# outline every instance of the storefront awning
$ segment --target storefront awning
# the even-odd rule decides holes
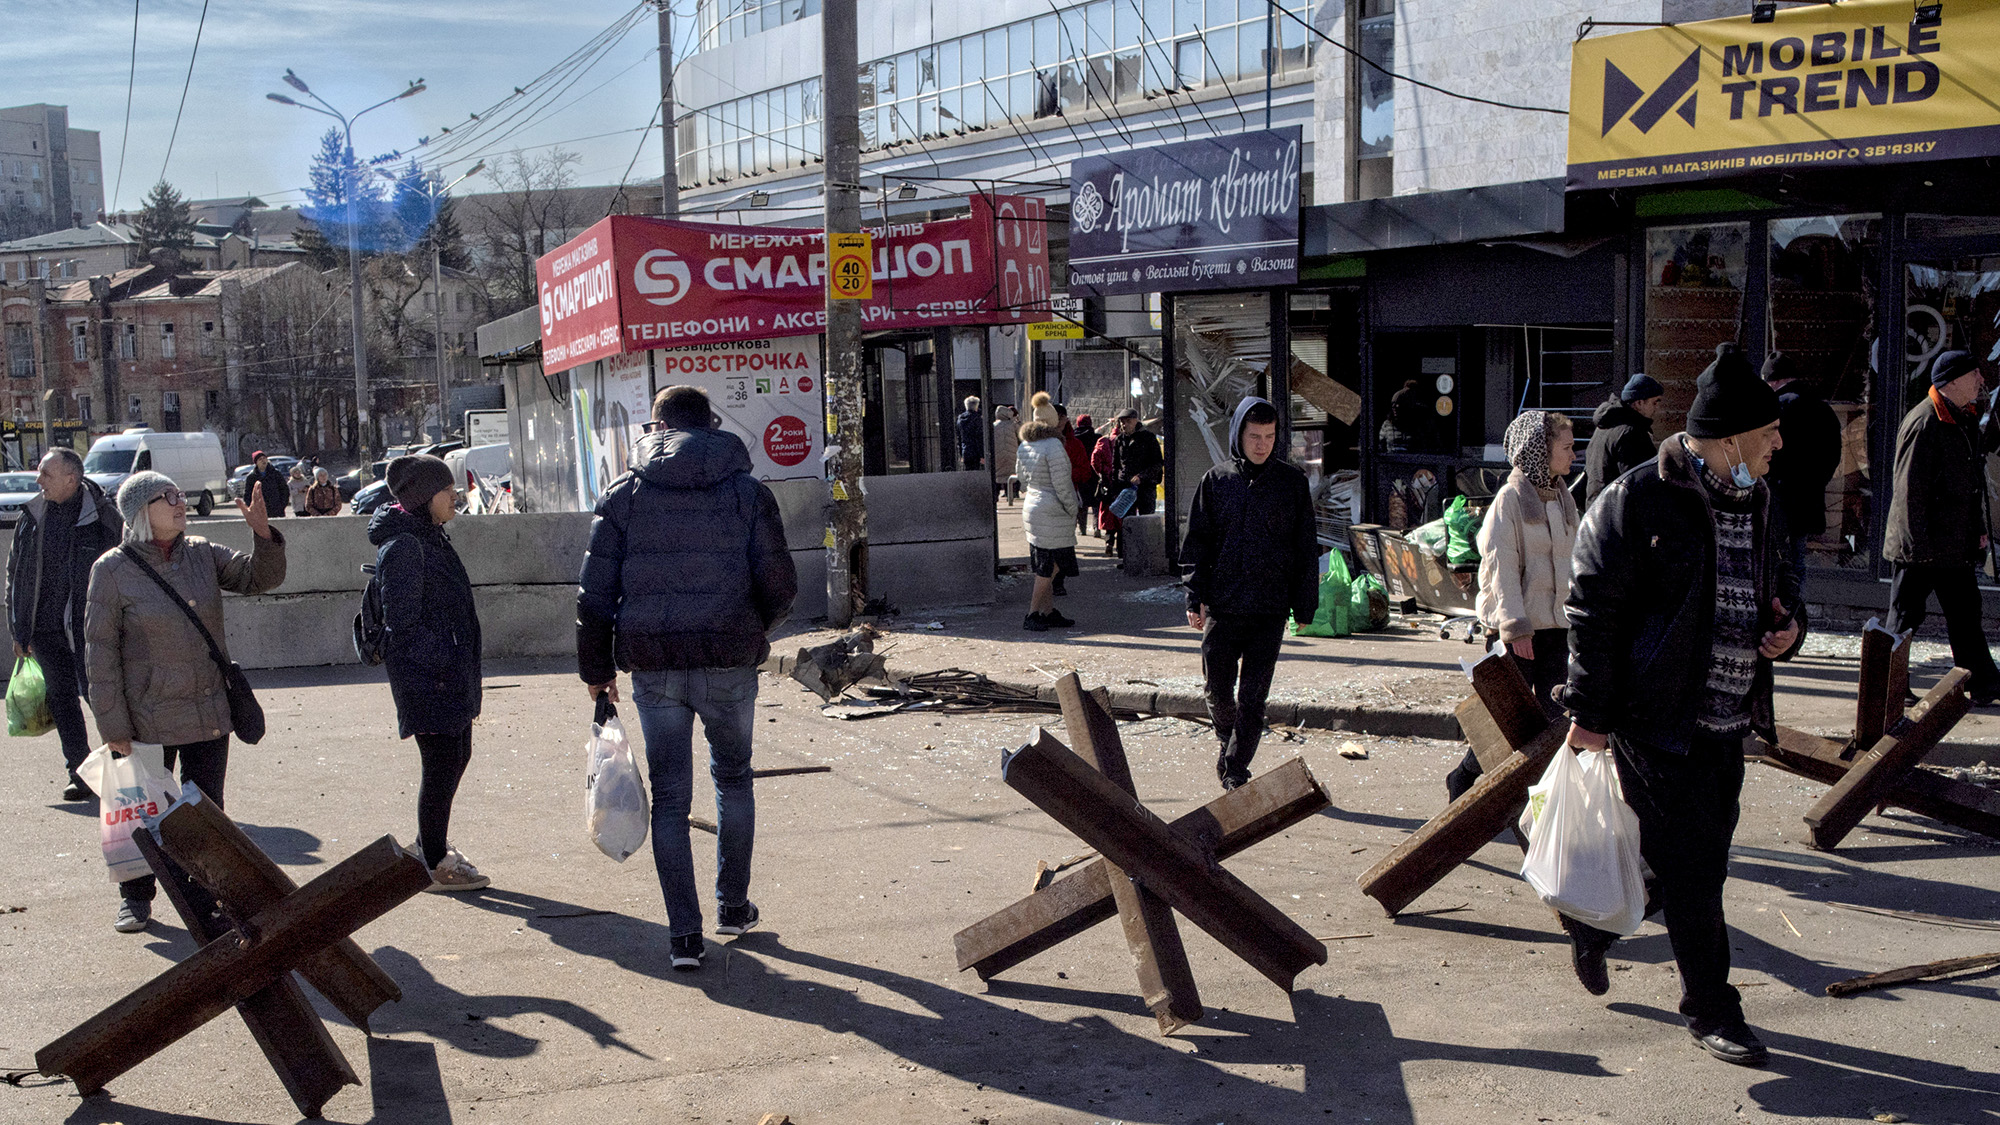
[[[1332,255],[1563,233],[1565,229],[1565,201],[1562,180],[1552,178],[1310,207],[1302,213],[1302,254],[1308,260]]]

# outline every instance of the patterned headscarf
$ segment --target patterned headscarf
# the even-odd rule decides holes
[[[1518,415],[1509,425],[1504,436],[1504,450],[1510,463],[1531,484],[1540,490],[1557,487],[1550,473],[1550,435],[1555,415],[1539,410],[1527,410]]]

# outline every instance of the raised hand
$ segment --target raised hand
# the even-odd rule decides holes
[[[252,482],[250,489],[250,500],[247,505],[241,500],[236,501],[236,507],[255,535],[268,540],[272,538],[267,507],[264,500],[261,482]]]

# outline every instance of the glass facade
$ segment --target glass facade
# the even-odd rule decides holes
[[[971,133],[1057,115],[1115,108],[1219,82],[1264,74],[1269,6],[1264,0],[1097,0],[860,65],[861,148],[870,151]],[[807,166],[822,157],[820,82],[817,77],[692,111],[678,125],[679,175],[686,186],[714,183]],[[1306,29],[1280,13],[1274,23],[1275,73],[1303,71],[1311,61]],[[725,22],[733,26],[749,14],[781,7],[749,0]],[[787,0],[780,10],[787,22],[796,10],[818,13],[814,0]],[[1309,19],[1312,0],[1282,0],[1285,10]],[[712,5],[703,4],[703,46],[708,47]]]
[[[696,0],[696,25],[701,49],[712,49],[821,11],[821,0]]]

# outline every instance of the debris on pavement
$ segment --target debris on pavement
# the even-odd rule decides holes
[[[829,702],[837,700],[848,687],[867,678],[884,678],[886,655],[874,653],[874,643],[879,634],[871,625],[863,624],[833,642],[800,651],[791,672],[793,678]]]
[[[1831,901],[1827,901],[1825,905],[1840,909],[1895,918],[1901,920],[1958,928],[2000,930],[2000,921],[1981,920],[1867,906]]]
[[[1911,982],[1937,979],[1958,974],[2000,968],[2000,952],[1946,959],[1869,974],[1828,984],[1825,989],[1828,996],[1844,997],[1875,989]]]
[[[1338,754],[1343,758],[1353,760],[1365,760],[1369,758],[1369,751],[1357,742],[1350,740],[1342,743],[1338,750]]]

